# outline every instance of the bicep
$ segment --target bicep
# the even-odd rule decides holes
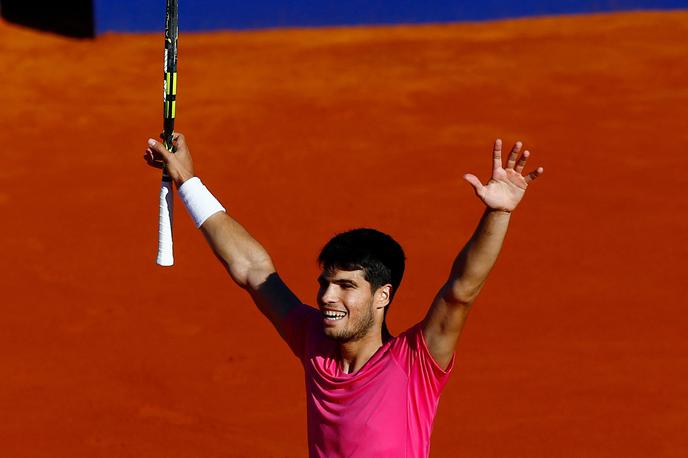
[[[434,359],[441,367],[446,368],[450,362],[460,335],[469,313],[471,305],[457,302],[453,302],[447,299],[447,284],[438,292],[423,322],[423,333],[429,350]]]

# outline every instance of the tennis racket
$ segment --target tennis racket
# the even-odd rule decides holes
[[[176,106],[177,70],[178,15],[178,0],[166,0],[165,44],[164,55],[164,113],[163,131],[161,135],[165,147],[174,153],[173,136]],[[174,264],[172,228],[173,214],[173,183],[166,167],[163,167],[159,209],[159,231],[157,264],[163,266],[170,266]]]

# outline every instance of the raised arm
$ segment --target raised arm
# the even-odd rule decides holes
[[[241,287],[247,290],[263,314],[270,320],[281,334],[283,321],[293,307],[302,305],[300,301],[287,287],[279,277],[267,252],[242,226],[224,211],[217,211],[202,222],[200,229],[217,257],[223,264],[234,281]],[[184,190],[184,185],[201,185],[190,180],[194,177],[193,162],[184,135],[175,132],[176,153],[172,154],[160,143],[150,138],[144,158],[151,167],[160,168],[165,164],[178,189]]]
[[[502,143],[499,139],[494,143],[492,175],[486,186],[477,177],[468,173],[463,178],[472,185],[477,195],[487,207],[473,235],[455,259],[448,279],[436,296],[423,322],[423,331],[431,354],[442,367],[447,367],[450,361],[462,329],[472,305],[483,286],[500,252],[512,213],[523,197],[530,182],[542,174],[544,170],[540,167],[523,177],[522,173],[530,154],[527,150],[521,154],[522,143],[517,142],[511,151],[504,169],[502,160]]]

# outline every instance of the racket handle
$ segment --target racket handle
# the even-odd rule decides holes
[[[173,249],[172,224],[173,216],[173,185],[171,180],[164,178],[161,184],[159,212],[159,232],[158,247],[157,264],[161,266],[171,266],[174,264]]]

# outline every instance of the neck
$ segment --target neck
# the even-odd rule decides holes
[[[344,372],[349,374],[357,372],[375,353],[380,347],[392,337],[388,330],[386,323],[383,323],[381,328],[371,329],[371,331],[363,337],[355,341],[342,343],[338,344],[338,350],[341,367]]]

